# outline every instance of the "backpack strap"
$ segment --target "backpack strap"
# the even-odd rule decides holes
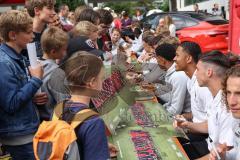
[[[82,110],[75,114],[71,122],[71,126],[74,128],[75,128],[87,119],[93,116],[98,116],[99,114],[91,109],[85,108],[87,109],[82,109]],[[66,101],[62,101],[64,102],[59,103],[55,108],[53,113],[52,120],[58,120],[62,118],[63,111],[64,107]]]
[[[100,115],[96,112],[90,109],[84,109],[82,110],[75,115],[71,123],[71,125],[74,129],[75,128],[81,124],[83,122],[89,118],[93,116],[97,116]]]
[[[58,104],[57,105],[54,110],[52,118],[52,120],[57,120],[61,119],[63,112],[65,101],[62,102]]]

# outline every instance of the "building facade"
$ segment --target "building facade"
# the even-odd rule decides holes
[[[221,9],[221,7],[224,7],[224,9],[226,12],[226,17],[228,20],[229,16],[229,0],[177,0],[177,10],[182,11],[193,11],[193,6],[196,2],[199,6],[199,10],[203,11],[207,11],[208,13],[212,13],[212,9],[214,4],[216,3],[219,4],[219,9]]]

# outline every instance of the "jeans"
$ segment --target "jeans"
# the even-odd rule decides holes
[[[6,150],[7,151],[9,152],[13,160],[35,160],[34,155],[33,147],[33,143],[32,142],[27,144],[15,146],[4,146]]]

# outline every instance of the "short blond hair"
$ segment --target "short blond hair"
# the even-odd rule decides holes
[[[4,13],[0,16],[0,37],[2,37],[3,41],[7,42],[10,41],[9,34],[10,31],[19,32],[27,32],[30,26],[31,27],[33,23],[33,22],[31,17],[26,13],[21,11],[15,10],[11,10]]]
[[[69,39],[68,34],[61,29],[57,27],[52,26],[52,27],[47,28],[43,33],[41,39],[41,44],[43,52],[46,52],[44,53],[49,54],[52,50],[59,51],[63,46],[67,44]]]
[[[75,21],[78,22],[79,20],[80,15],[83,10],[87,9],[91,9],[92,8],[86,5],[81,5],[83,6],[79,6],[75,9],[74,13]]]
[[[35,12],[34,9],[37,8],[41,10],[43,7],[54,8],[54,6],[56,2],[56,0],[26,0],[25,3],[25,7],[26,7],[28,12],[31,17],[34,17],[35,16]]]
[[[180,42],[178,38],[170,36],[165,36],[162,38],[161,39],[157,44],[157,46],[159,46],[165,43],[173,45],[176,47],[180,44]]]
[[[98,31],[98,27],[92,23],[88,21],[81,21],[77,23],[77,24],[72,31],[73,38],[74,37],[81,36],[85,36],[89,37],[91,33],[96,32]]]

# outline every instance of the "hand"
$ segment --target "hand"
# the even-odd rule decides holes
[[[125,36],[125,39],[128,43],[132,43],[132,39],[127,36]]]
[[[33,102],[37,104],[38,105],[43,105],[47,103],[48,102],[48,98],[46,93],[44,92],[39,93],[35,94],[34,99],[33,97]]]
[[[180,121],[174,120],[173,125],[174,128],[188,128],[188,127],[191,122],[187,121],[188,120],[184,121]],[[185,119],[184,116],[180,115],[177,115],[175,116],[176,118]]]
[[[60,65],[59,64],[61,63],[61,59],[57,59],[55,60],[56,64]]]
[[[30,66],[29,68],[28,66],[30,74],[32,77],[36,77],[37,78],[42,79],[44,71],[43,70],[42,66],[39,64],[34,67],[34,68]]]
[[[58,15],[56,13],[52,18],[52,22],[51,22],[47,25],[51,26],[60,27],[58,28],[62,29],[62,26]]]
[[[145,61],[149,61],[154,55],[153,53],[148,53],[145,58]]]
[[[127,72],[125,78],[126,76],[126,78],[130,84],[135,84],[138,76],[138,74],[134,72]]]
[[[134,72],[127,72],[126,75],[126,79],[130,79],[131,80],[137,78],[138,74]]]
[[[109,60],[112,60],[113,57],[111,52],[106,52],[106,54]]]
[[[136,78],[134,79],[135,83],[139,83],[143,81],[144,80],[142,74],[138,74]]]
[[[226,152],[228,148],[225,142],[224,144],[220,144],[216,147],[217,151],[219,154],[221,158],[221,160],[225,160],[226,154]],[[218,160],[217,157],[217,155],[213,149],[210,151],[209,160]]]
[[[118,152],[118,150],[116,146],[110,143],[108,143],[109,153],[110,151],[110,155],[111,159],[112,157],[116,157]]]
[[[107,61],[112,60],[112,53],[107,51],[108,52],[105,52],[104,56],[104,60]]]

